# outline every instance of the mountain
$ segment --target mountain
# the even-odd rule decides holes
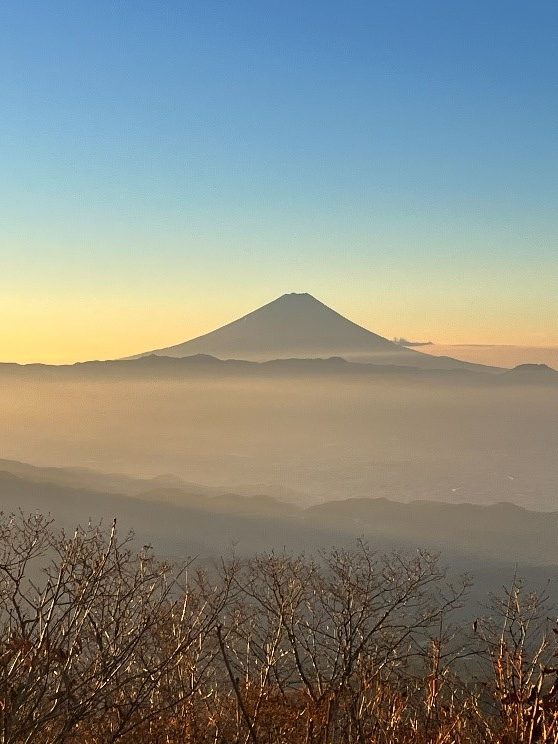
[[[503,376],[493,368],[478,368],[473,365],[456,365],[452,367],[434,367],[423,365],[414,366],[403,364],[349,362],[341,357],[282,358],[259,362],[234,359],[222,359],[204,354],[181,357],[160,356],[153,354],[130,359],[85,362],[68,365],[57,365],[0,363],[0,378],[31,380],[75,381],[80,380],[138,380],[153,379],[162,380],[239,378],[310,379],[314,378],[376,380],[431,382],[451,381],[458,382],[492,382]]]
[[[484,602],[488,591],[498,591],[518,572],[531,586],[544,588],[554,601],[558,599],[556,580],[556,537],[558,533],[558,512],[534,512],[506,503],[483,506],[465,503],[452,504],[421,501],[403,503],[382,498],[350,499],[302,508],[266,497],[247,498],[213,489],[183,489],[154,488],[153,479],[144,481],[111,475],[81,471],[85,479],[80,483],[78,470],[37,468],[3,459],[0,463],[0,509],[4,514],[41,512],[54,518],[58,527],[71,532],[77,524],[102,523],[107,527],[116,515],[121,535],[133,528],[136,546],[152,544],[159,555],[180,560],[193,555],[203,562],[232,551],[239,556],[272,550],[310,553],[335,546],[340,548],[354,546],[356,540],[364,539],[380,552],[393,550],[414,551],[419,547],[442,553],[442,560],[455,570],[473,574],[475,585],[471,600]],[[134,495],[113,490],[120,484],[126,491],[132,483]]]
[[[137,358],[154,354],[159,356],[182,357],[203,354],[225,359],[238,359],[258,361],[286,358],[342,357],[350,361],[434,369],[466,369],[487,371],[491,368],[464,362],[447,357],[434,357],[397,344],[352,322],[307,293],[286,294],[241,318],[211,332],[185,342],[173,346],[139,354],[132,358]]]
[[[244,496],[213,487],[185,484],[175,488],[167,486],[168,477],[144,479],[74,468],[44,468],[5,459],[0,461],[0,511],[5,514],[38,511],[50,514],[66,529],[100,520],[109,525],[116,515],[123,532],[133,528],[140,542],[153,542],[161,552],[214,554],[235,544],[240,553],[282,548],[287,545],[295,550],[332,545],[348,545],[362,536],[382,549],[400,548],[413,550],[419,547],[440,551],[449,559],[456,553],[493,562],[503,560],[511,564],[556,566],[557,511],[535,512],[504,502],[485,506],[471,503],[456,504],[428,501],[402,502],[384,498],[357,498],[332,501],[303,508],[262,495]]]
[[[521,364],[503,374],[501,378],[508,382],[535,383],[535,384],[550,383],[558,383],[558,372],[545,364]]]

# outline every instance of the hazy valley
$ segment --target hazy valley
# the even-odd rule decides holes
[[[120,363],[114,373],[101,365],[85,375],[83,369],[0,372],[1,450],[6,458],[44,465],[84,466],[100,470],[151,476],[169,473],[190,481],[231,489],[247,487],[274,495],[283,491],[300,504],[352,497],[378,497],[485,503],[510,501],[532,509],[552,509],[556,499],[558,430],[556,423],[557,384],[544,376],[538,383],[520,373],[482,377],[472,374],[390,370],[353,374],[341,363],[341,371],[316,372],[314,363],[285,372],[284,365],[252,369],[215,362],[173,363],[170,375],[161,360],[152,366],[144,361]],[[128,368],[143,365],[138,374]]]

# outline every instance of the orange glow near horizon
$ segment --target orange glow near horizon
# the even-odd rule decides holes
[[[247,296],[231,297],[229,302],[223,299],[218,304],[193,294],[185,299],[175,297],[154,299],[148,304],[140,305],[129,298],[117,300],[105,297],[83,299],[69,298],[29,299],[4,298],[2,310],[3,321],[0,331],[0,355],[3,362],[64,364],[95,359],[113,359],[172,345],[206,333],[255,309],[275,297],[251,302]],[[502,318],[492,317],[489,325],[483,316],[460,318],[449,309],[436,311],[424,303],[404,312],[395,309],[395,302],[379,304],[361,297],[344,303],[316,292],[317,297],[353,321],[388,338],[402,336],[415,341],[433,341],[436,345],[421,350],[439,354],[447,354],[469,360],[497,364],[498,360],[520,357],[529,360],[529,351],[506,352],[505,346],[537,348],[537,358],[545,355],[541,350],[547,348],[553,360],[558,341],[549,334],[532,331],[530,318],[512,319],[508,311]],[[473,345],[469,348],[452,347],[456,345]]]

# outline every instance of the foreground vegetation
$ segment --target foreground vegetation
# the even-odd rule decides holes
[[[270,554],[243,560],[233,558],[205,571],[191,564],[177,568],[158,561],[148,545],[135,555],[131,540],[92,526],[64,536],[45,516],[21,516],[0,518],[0,740],[3,744],[108,743],[225,744],[377,744],[558,742],[558,689],[553,628],[541,599],[527,595],[518,582],[494,602],[489,617],[476,619],[468,629],[454,628],[452,619],[466,595],[467,581],[449,582],[435,557],[425,554],[379,556],[361,542],[351,551],[333,551],[315,558]]]

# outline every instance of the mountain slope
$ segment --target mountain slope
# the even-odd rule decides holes
[[[0,509],[4,514],[39,511],[52,514],[67,529],[103,519],[107,525],[116,516],[123,531],[133,528],[141,541],[155,541],[163,551],[182,545],[186,553],[201,550],[212,552],[236,543],[241,553],[290,545],[300,550],[308,546],[347,545],[361,536],[386,549],[397,547],[415,549],[420,547],[443,552],[448,558],[455,551],[492,561],[519,562],[524,565],[556,565],[556,540],[558,533],[558,511],[532,511],[504,502],[488,505],[418,501],[404,502],[383,498],[361,498],[332,501],[304,508],[261,495],[253,497],[237,495],[226,490],[192,485],[180,488],[157,486],[158,479],[135,479],[92,471],[61,468],[42,468],[15,461],[0,460]]]
[[[292,357],[324,357],[339,356],[351,361],[366,362],[433,369],[491,369],[445,357],[435,357],[401,346],[354,323],[306,293],[300,294],[292,293],[284,295],[245,316],[211,332],[177,345],[139,354],[135,358],[153,354],[161,356],[181,357],[199,354],[207,354],[223,359],[232,358],[259,361]]]
[[[421,357],[417,355],[417,366],[406,363],[398,364],[360,362],[350,362],[339,356],[325,358],[315,357],[290,357],[258,362],[235,359],[223,359],[203,354],[181,357],[174,357],[151,354],[130,359],[82,362],[70,365],[23,365],[0,363],[0,378],[30,380],[130,380],[154,379],[161,380],[238,378],[281,379],[334,379],[385,380],[428,383],[445,381],[480,382],[490,383],[503,377],[503,373],[493,374],[499,370],[457,363],[452,367],[430,367],[421,365]],[[375,362],[376,358],[370,353],[370,358]]]
[[[523,383],[546,384],[558,383],[558,372],[545,364],[521,364],[508,371],[500,377],[506,382]]]
[[[427,502],[401,503],[384,499],[353,499],[302,509],[263,497],[245,498],[224,494],[218,497],[207,497],[202,494],[181,492],[181,499],[167,497],[165,489],[137,493],[135,497],[105,490],[102,485],[103,475],[99,473],[96,490],[76,484],[72,486],[51,482],[51,477],[62,477],[62,470],[53,473],[27,466],[28,474],[22,475],[24,464],[3,461],[0,466],[0,509],[6,514],[39,512],[56,518],[56,526],[71,531],[79,524],[102,522],[106,529],[116,516],[121,536],[133,527],[136,546],[152,544],[159,555],[183,561],[189,555],[198,556],[198,564],[224,554],[248,555],[269,550],[312,553],[321,549],[351,547],[362,537],[380,552],[393,550],[414,551],[419,548],[442,552],[442,560],[454,571],[466,571],[474,576],[475,586],[466,604],[470,607],[512,580],[517,571],[533,589],[543,588],[553,601],[557,601],[555,548],[558,525],[558,512],[531,512],[506,503],[489,506],[442,504]],[[75,469],[68,473],[68,481],[73,481],[76,475]],[[108,476],[110,490],[114,476]]]

